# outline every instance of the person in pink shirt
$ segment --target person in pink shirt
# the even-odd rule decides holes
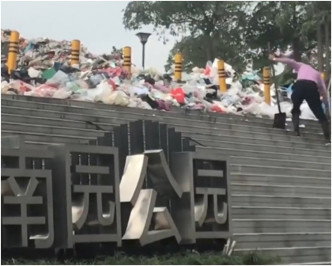
[[[322,128],[326,142],[330,143],[330,127],[328,121],[330,117],[329,105],[329,101],[325,84],[321,76],[321,73],[309,65],[301,62],[298,62],[282,55],[279,57],[275,55],[269,55],[269,59],[275,62],[280,62],[289,66],[294,69],[297,74],[297,79],[293,87],[293,92],[291,98],[293,103],[292,114],[292,119],[294,130],[299,137],[300,134],[299,125],[301,110],[300,112],[300,107],[305,99],[313,113],[319,121],[322,127]],[[325,108],[325,114],[321,103],[320,97],[321,95]]]

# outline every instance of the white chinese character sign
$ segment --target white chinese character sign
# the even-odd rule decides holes
[[[52,146],[51,148],[54,153],[54,169],[53,187],[62,192],[60,197],[55,200],[54,205],[54,218],[60,222],[55,224],[56,242],[56,246],[63,248],[71,248],[77,243],[94,243],[114,242],[121,246],[121,231],[119,195],[119,187],[118,164],[117,149],[112,147],[108,147],[85,145]]]
[[[167,239],[172,239],[179,245],[196,243],[201,240],[227,239],[231,237],[231,223],[229,179],[227,158],[213,157],[213,150],[198,154],[193,146],[175,130],[157,122],[145,121],[137,121],[119,127],[96,141],[96,145],[26,145],[23,140],[16,145],[2,146],[2,248],[73,249],[78,244],[101,244],[105,243],[120,247],[128,242],[137,242],[141,247]]]
[[[2,159],[1,180],[2,208],[1,216],[2,232],[2,248],[23,248],[27,247],[40,248],[49,248],[53,245],[54,237],[53,196],[51,162],[52,154],[42,147],[28,147],[21,141],[15,149],[2,147],[1,154]]]

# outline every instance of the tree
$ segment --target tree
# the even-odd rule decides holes
[[[135,1],[128,4],[125,10],[123,21],[126,28],[136,30],[145,25],[153,25],[155,32],[166,42],[168,34],[182,38],[171,50],[168,67],[172,64],[174,54],[180,50],[184,55],[184,65],[188,71],[194,66],[204,67],[207,61],[219,57],[223,59],[239,71],[245,68],[247,59],[252,59],[254,63],[254,69],[258,69],[269,64],[267,57],[267,45],[270,41],[272,50],[279,48],[283,51],[291,47],[296,60],[302,58],[317,67],[330,71],[330,45],[331,3],[314,1],[310,2],[302,1],[291,2],[285,1],[236,2],[204,1],[193,1],[185,2],[181,1],[171,2],[158,1],[154,2],[148,1],[143,2]]]
[[[262,2],[257,2],[249,16],[249,21],[246,34],[245,33],[247,46],[253,51],[255,66],[262,66],[268,64],[267,57],[267,47],[268,41],[271,45],[271,50],[275,50],[278,48],[285,50],[292,45],[295,58],[299,59],[302,50],[301,42],[299,42],[299,26],[301,23],[299,15],[303,8],[302,4],[298,6],[296,2],[277,2],[273,1],[269,2],[261,1]]]
[[[232,37],[227,38],[225,42],[223,42],[217,39],[211,41],[213,45],[214,57],[208,58],[205,51],[206,47],[204,45],[204,36],[200,36],[193,38],[190,36],[188,36],[183,38],[180,42],[177,42],[170,52],[169,58],[166,67],[165,65],[166,70],[170,69],[173,64],[173,58],[175,53],[180,52],[182,53],[184,59],[183,68],[185,72],[191,72],[192,68],[196,66],[201,67],[205,67],[208,60],[213,61],[214,58],[221,58],[231,65],[239,72],[243,71],[246,66],[246,53],[238,44],[238,49],[233,49],[236,45],[236,41],[232,41]]]
[[[202,68],[208,60],[214,60],[215,57],[222,56],[224,60],[237,62],[238,58],[235,60],[244,48],[243,36],[242,32],[245,18],[242,2],[230,2],[208,1],[168,2],[158,1],[156,2],[130,2],[127,6],[124,13],[124,24],[127,29],[138,29],[143,25],[153,25],[156,33],[162,38],[166,39],[166,33],[176,36],[183,36],[182,40],[176,44],[172,51],[172,55],[179,50],[186,54],[185,59],[185,65],[196,64]]]
[[[314,1],[310,2],[301,1],[287,2],[289,1],[273,2],[258,2],[250,15],[249,24],[246,35],[246,42],[251,49],[259,49],[270,40],[273,49],[280,48],[284,50],[291,47],[295,60],[301,60],[304,56],[311,63],[317,67],[315,59],[312,54],[318,49],[318,53],[320,68],[322,68],[323,42],[325,37],[325,42],[325,50],[330,49],[330,44],[326,40],[330,40],[328,34],[323,33],[321,25],[326,25],[328,29],[331,22],[331,3]],[[259,57],[255,59],[262,60]],[[325,32],[330,31],[325,29]],[[260,56],[267,56],[262,54]]]
[[[301,33],[303,36],[307,36],[311,34],[314,36],[317,36],[317,39],[312,42],[315,47],[314,52],[316,52],[315,64],[321,72],[324,70],[328,73],[330,73],[331,65],[330,66],[331,38],[330,34],[331,30],[331,2],[324,2],[314,1],[307,5],[306,20],[303,25]]]

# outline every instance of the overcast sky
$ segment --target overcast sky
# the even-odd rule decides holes
[[[68,40],[79,39],[87,47],[90,52],[98,54],[104,53],[108,53],[112,50],[112,46],[119,48],[126,46],[132,46],[132,62],[141,68],[142,60],[142,45],[135,34],[139,31],[133,31],[125,30],[122,23],[123,13],[128,1],[96,1],[92,2],[74,1],[45,1],[41,2],[27,1],[14,1],[1,1],[1,28],[17,30],[22,37],[29,39],[40,37],[50,38],[56,40]],[[159,40],[156,35],[151,35],[148,40],[145,51],[145,68],[153,67],[164,73],[164,67],[170,50],[174,44],[174,40],[170,36],[170,41],[165,45]],[[148,32],[152,33],[152,27],[143,27],[140,31]]]

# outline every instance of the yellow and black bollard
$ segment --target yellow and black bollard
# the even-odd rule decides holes
[[[226,92],[227,90],[226,79],[226,75],[224,67],[224,61],[222,60],[218,60],[218,68],[219,84],[220,89],[222,92]]]
[[[70,61],[71,66],[75,65],[79,65],[80,46],[80,41],[78,40],[74,40],[72,41],[71,52],[71,63]]]
[[[126,69],[130,75],[131,71],[131,47],[127,46],[123,48],[123,53],[124,61],[123,65],[125,70]]]
[[[10,74],[16,69],[17,63],[17,56],[19,47],[18,43],[19,37],[19,33],[16,31],[11,31],[9,46],[8,57],[7,62],[8,70],[8,74]]]
[[[270,68],[268,67],[264,67],[263,70],[263,74],[264,90],[264,101],[268,104],[270,105],[271,101],[270,90]]]
[[[179,82],[181,81],[182,71],[182,54],[180,53],[176,53],[174,59],[175,63],[175,67],[174,76],[175,81]]]

